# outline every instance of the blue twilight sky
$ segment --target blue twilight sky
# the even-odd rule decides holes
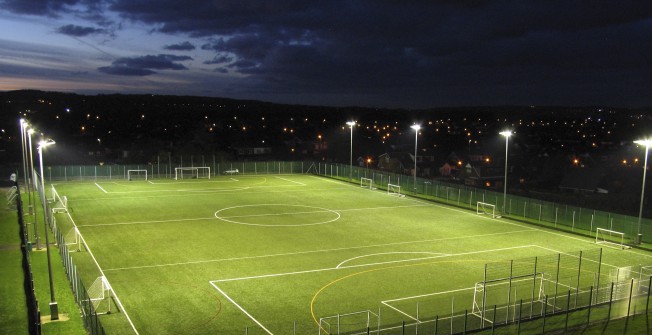
[[[86,94],[105,93],[142,93],[211,96],[254,99],[276,102],[338,106],[349,105],[410,108],[482,105],[609,105],[623,107],[652,106],[652,1],[571,1],[431,0],[427,1],[359,0],[297,0],[0,0],[0,90],[33,89],[64,91]]]

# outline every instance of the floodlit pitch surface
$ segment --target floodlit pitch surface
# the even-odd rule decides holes
[[[467,210],[445,206],[408,197],[403,198],[330,179],[307,175],[280,175],[246,176],[240,175],[201,180],[110,181],[55,183],[58,194],[68,196],[69,213],[91,251],[75,253],[76,261],[88,285],[99,273],[90,255],[95,257],[126,311],[100,317],[110,334],[134,333],[123,312],[129,316],[139,334],[293,334],[317,334],[319,318],[361,311],[380,312],[383,326],[417,319],[432,319],[437,315],[450,315],[453,298],[456,312],[472,309],[474,283],[482,281],[484,263],[596,248],[595,241],[504,219],[495,219]],[[603,256],[604,275],[612,267],[652,262],[651,255],[642,251],[605,248]],[[65,214],[57,214],[57,222],[64,233],[71,225]]]

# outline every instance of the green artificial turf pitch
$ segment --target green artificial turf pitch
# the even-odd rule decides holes
[[[195,180],[154,179],[149,181],[103,180],[95,182],[54,182],[57,193],[68,197],[68,213],[78,228],[88,250],[72,254],[87,287],[103,272],[117,295],[110,314],[100,318],[108,334],[133,334],[132,326],[141,334],[293,334],[318,334],[322,317],[322,332],[336,329],[339,315],[340,330],[365,328],[368,318],[371,329],[376,327],[379,312],[383,327],[419,320],[432,320],[438,315],[463,314],[472,310],[474,284],[483,280],[485,263],[596,249],[595,240],[443,205],[410,197],[399,197],[353,184],[317,176],[297,175],[234,175]],[[602,259],[603,279],[613,267],[652,263],[652,254],[641,251],[604,248]],[[70,236],[71,222],[66,213],[56,214],[57,223],[64,235]],[[382,334],[399,333],[395,328]],[[595,279],[592,273],[582,277]]]

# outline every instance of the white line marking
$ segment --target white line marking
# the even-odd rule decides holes
[[[431,252],[385,252],[383,253],[377,253],[365,255],[357,256],[346,260],[337,265],[336,268],[341,268],[343,264],[347,263],[347,262],[362,258],[382,255],[399,254],[428,254],[440,256],[449,256],[450,254]],[[432,256],[430,257],[421,258],[409,259],[411,260],[415,260],[433,258]]]
[[[277,176],[276,178],[286,181],[298,184],[302,186],[306,186],[306,184],[299,182],[284,178],[280,177]]]
[[[129,225],[138,224],[159,223],[180,222],[189,221],[210,220],[214,220],[214,217],[209,217],[205,218],[194,218],[184,219],[162,220],[143,221],[127,222],[115,223],[99,224],[79,225],[76,227],[97,227],[110,226]]]
[[[106,194],[108,194],[108,192],[104,189],[96,182],[95,181],[95,185],[102,191]]]
[[[237,182],[240,180],[233,178],[229,178],[232,180]]]
[[[155,185],[151,180],[148,180],[148,184],[149,182],[150,184]]]
[[[216,289],[226,298],[239,309],[262,329],[268,334],[273,335],[273,333],[268,330],[265,326],[256,319],[241,306],[237,303],[228,295],[216,285],[212,282],[208,282]]]
[[[346,267],[336,268],[337,267],[319,269],[305,270],[292,272],[269,274],[236,278],[232,278],[216,280],[213,282],[223,282],[238,281],[263,278],[276,277],[300,274],[320,272],[337,270],[369,266],[386,264],[391,263],[408,262],[420,259],[410,259],[406,260],[402,260],[385,262],[364,264],[354,265]],[[451,257],[462,256],[474,254],[492,252],[510,250],[522,248],[537,247],[536,245],[526,245],[524,246],[519,246],[486,250],[476,251],[438,256],[429,257],[428,259]]]
[[[456,237],[435,239],[412,241],[396,242],[381,244],[363,246],[340,248],[326,249],[306,251],[291,253],[283,253],[264,255],[239,257],[207,260],[159,264],[153,265],[137,266],[105,269],[104,271],[110,271],[127,270],[153,268],[175,266],[201,264],[217,262],[234,261],[265,258],[301,255],[317,253],[329,253],[339,251],[343,251],[361,249],[411,244],[430,243],[440,241],[462,239],[484,237],[517,233],[528,232],[531,230],[520,230],[516,231],[466,236],[460,237]]]

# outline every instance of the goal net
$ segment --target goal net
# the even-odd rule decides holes
[[[389,184],[387,186],[387,194],[395,196],[404,197],[403,193],[402,195],[401,193],[401,189],[399,185]]]
[[[514,311],[518,305],[522,302],[522,315],[533,315],[541,311],[546,298],[546,281],[548,281],[550,276],[541,272],[482,282],[475,283],[471,313],[481,319],[481,323],[489,322],[503,323],[515,317]]]
[[[477,214],[482,215],[488,215],[492,217],[492,218],[496,218],[497,217],[496,212],[496,206],[493,204],[486,203],[482,202],[477,202]]]
[[[600,244],[608,246],[615,247],[622,249],[626,249],[630,247],[625,244],[625,233],[606,229],[600,228],[596,228],[596,244]]]
[[[88,297],[85,301],[92,305],[94,311],[98,314],[107,314],[111,313],[111,307],[112,289],[108,282],[104,276],[101,276],[96,279],[88,289],[87,292]]]
[[[319,334],[367,334],[367,329],[372,329],[376,330],[379,325],[379,318],[378,314],[368,310],[361,311],[319,318]]]
[[[137,180],[148,180],[148,177],[147,170],[128,170],[127,173],[127,177],[128,181]]]
[[[373,180],[371,179],[362,177],[361,179],[360,186],[363,188],[375,189],[373,186]]]
[[[67,198],[64,194],[64,196],[60,196],[54,187],[54,185],[51,186],[51,191],[52,197],[51,201],[53,205],[51,209],[53,213],[59,213],[63,212],[63,213],[67,212]]]
[[[175,170],[175,180],[186,179],[196,179],[203,178],[210,179],[210,167],[176,167]]]
[[[81,237],[78,229],[75,225],[66,235],[64,238],[65,244],[65,245],[70,246],[73,248],[69,251],[81,251]]]

